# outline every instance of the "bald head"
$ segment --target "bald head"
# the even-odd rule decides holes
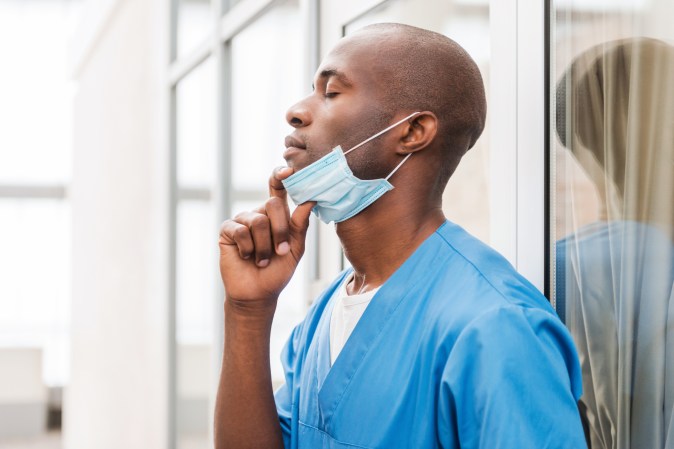
[[[345,43],[357,41],[361,50],[370,52],[373,69],[381,79],[382,89],[382,101],[386,108],[392,112],[399,110],[429,110],[438,116],[438,137],[447,161],[448,178],[463,154],[474,145],[484,129],[486,113],[486,103],[483,81],[477,65],[464,49],[454,41],[441,34],[407,25],[386,23],[367,26],[349,36]],[[344,45],[344,52],[353,46]]]

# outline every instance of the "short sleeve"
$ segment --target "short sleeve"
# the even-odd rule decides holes
[[[450,353],[442,376],[437,416],[440,442],[443,447],[460,447],[464,449],[572,449],[585,448],[586,444],[577,405],[582,389],[580,370],[577,354],[569,333],[557,317],[547,311],[509,306],[487,312],[472,322],[462,331]]]

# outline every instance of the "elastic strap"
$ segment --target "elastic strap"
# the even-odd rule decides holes
[[[376,138],[387,132],[397,126],[409,119],[421,113],[422,112],[415,112],[397,122],[360,143],[343,153],[345,155],[367,143]]]
[[[387,180],[402,166],[413,153],[409,153],[391,172],[385,179]]]

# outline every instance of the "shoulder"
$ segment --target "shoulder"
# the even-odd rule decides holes
[[[519,385],[525,392],[528,385],[535,388],[545,385],[555,385],[559,390],[569,392],[577,401],[582,393],[581,375],[577,352],[571,335],[558,318],[545,310],[518,306],[497,307],[480,314],[462,329],[455,342],[447,360],[445,379],[450,384],[462,389],[466,382],[477,382],[476,387],[486,392],[493,388],[504,388],[504,384]]]
[[[544,310],[517,306],[495,307],[481,314],[463,328],[446,361],[441,378],[439,404],[441,415],[464,431],[460,441],[470,447],[583,447],[583,435],[576,404],[582,393],[581,373],[576,351],[570,336],[558,319]]]
[[[569,363],[577,358],[572,339],[567,329],[555,315],[542,309],[508,305],[504,307],[496,307],[479,314],[463,328],[456,341],[456,346],[472,346],[476,348],[485,348],[489,347],[494,350],[505,349],[520,354],[527,349],[537,347],[556,351]]]
[[[554,310],[542,293],[525,278],[499,253],[464,230],[459,226],[447,221],[436,233],[436,245],[442,247],[441,252],[445,256],[437,259],[440,265],[432,281],[432,299],[438,302],[441,309],[453,314],[466,314],[464,324],[470,322],[486,311],[499,308],[515,307],[538,309],[555,316]],[[443,312],[438,317],[442,318]]]
[[[530,366],[544,363],[552,371],[571,381],[574,391],[580,393],[578,356],[571,336],[548,301],[539,290],[517,272],[503,256],[456,225],[448,223],[437,231],[449,256],[434,280],[433,294],[428,296],[432,302],[431,325],[446,337],[441,344],[447,346],[449,359],[463,360],[460,364],[452,363],[448,364],[470,371],[471,364],[479,363]]]

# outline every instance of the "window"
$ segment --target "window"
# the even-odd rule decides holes
[[[206,40],[210,38],[214,22],[213,13],[210,0],[178,0],[178,7],[177,36],[177,55],[180,57],[186,56],[198,46],[204,43],[208,44]]]
[[[674,445],[674,243],[674,127],[674,36],[671,25],[674,8],[670,2],[630,0],[559,1],[554,2],[551,32],[552,91],[551,154],[552,167],[551,204],[553,298],[578,347],[583,375],[582,415],[588,425],[590,448],[665,448]]]
[[[232,68],[232,85],[231,128],[233,201],[232,215],[245,210],[249,210],[262,204],[268,197],[268,179],[274,167],[286,165],[282,155],[285,148],[283,139],[293,130],[285,121],[285,113],[289,106],[297,102],[310,87],[303,85],[303,53],[296,50],[302,47],[304,37],[300,23],[300,13],[297,1],[287,1],[271,9],[233,38],[231,42]],[[280,361],[280,353],[293,328],[304,316],[308,303],[304,287],[306,258],[302,259],[292,279],[279,298],[272,329],[270,350],[273,382],[279,386],[284,380],[283,370]]]
[[[244,2],[218,22],[219,6],[233,6],[236,2],[181,0],[174,4],[176,16],[174,43],[177,37],[177,58],[171,65],[171,118],[175,126],[171,131],[171,150],[175,159],[171,181],[175,193],[172,203],[173,236],[171,266],[175,273],[171,296],[172,333],[174,337],[171,343],[172,403],[171,448],[206,448],[212,446],[212,420],[222,353],[223,323],[223,294],[218,270],[217,239],[219,223],[239,212],[257,207],[266,200],[268,179],[274,167],[283,165],[284,137],[292,130],[285,122],[285,110],[309,89],[302,47],[305,39],[298,2],[292,0],[271,4]],[[271,361],[273,382],[276,386],[283,382],[280,353],[292,329],[303,317],[308,305],[305,289],[304,261],[280,298],[272,330],[271,343]]]
[[[2,228],[0,235],[0,347],[39,347],[42,352],[43,381],[48,386],[63,386],[68,382],[71,251],[70,209],[66,190],[71,176],[71,132],[73,87],[69,83],[67,69],[67,44],[77,3],[67,0],[47,2],[41,1],[11,0],[0,2],[0,54],[4,60],[0,75],[0,121],[3,125],[0,135],[0,221]]]
[[[176,174],[177,178],[176,239],[175,365],[176,381],[176,421],[177,447],[207,447],[209,440],[209,424],[212,414],[210,406],[212,387],[215,383],[213,366],[215,346],[216,312],[217,259],[216,255],[217,225],[212,197],[216,175],[215,161],[216,157],[216,72],[214,58],[209,58],[195,68],[176,85]]]

